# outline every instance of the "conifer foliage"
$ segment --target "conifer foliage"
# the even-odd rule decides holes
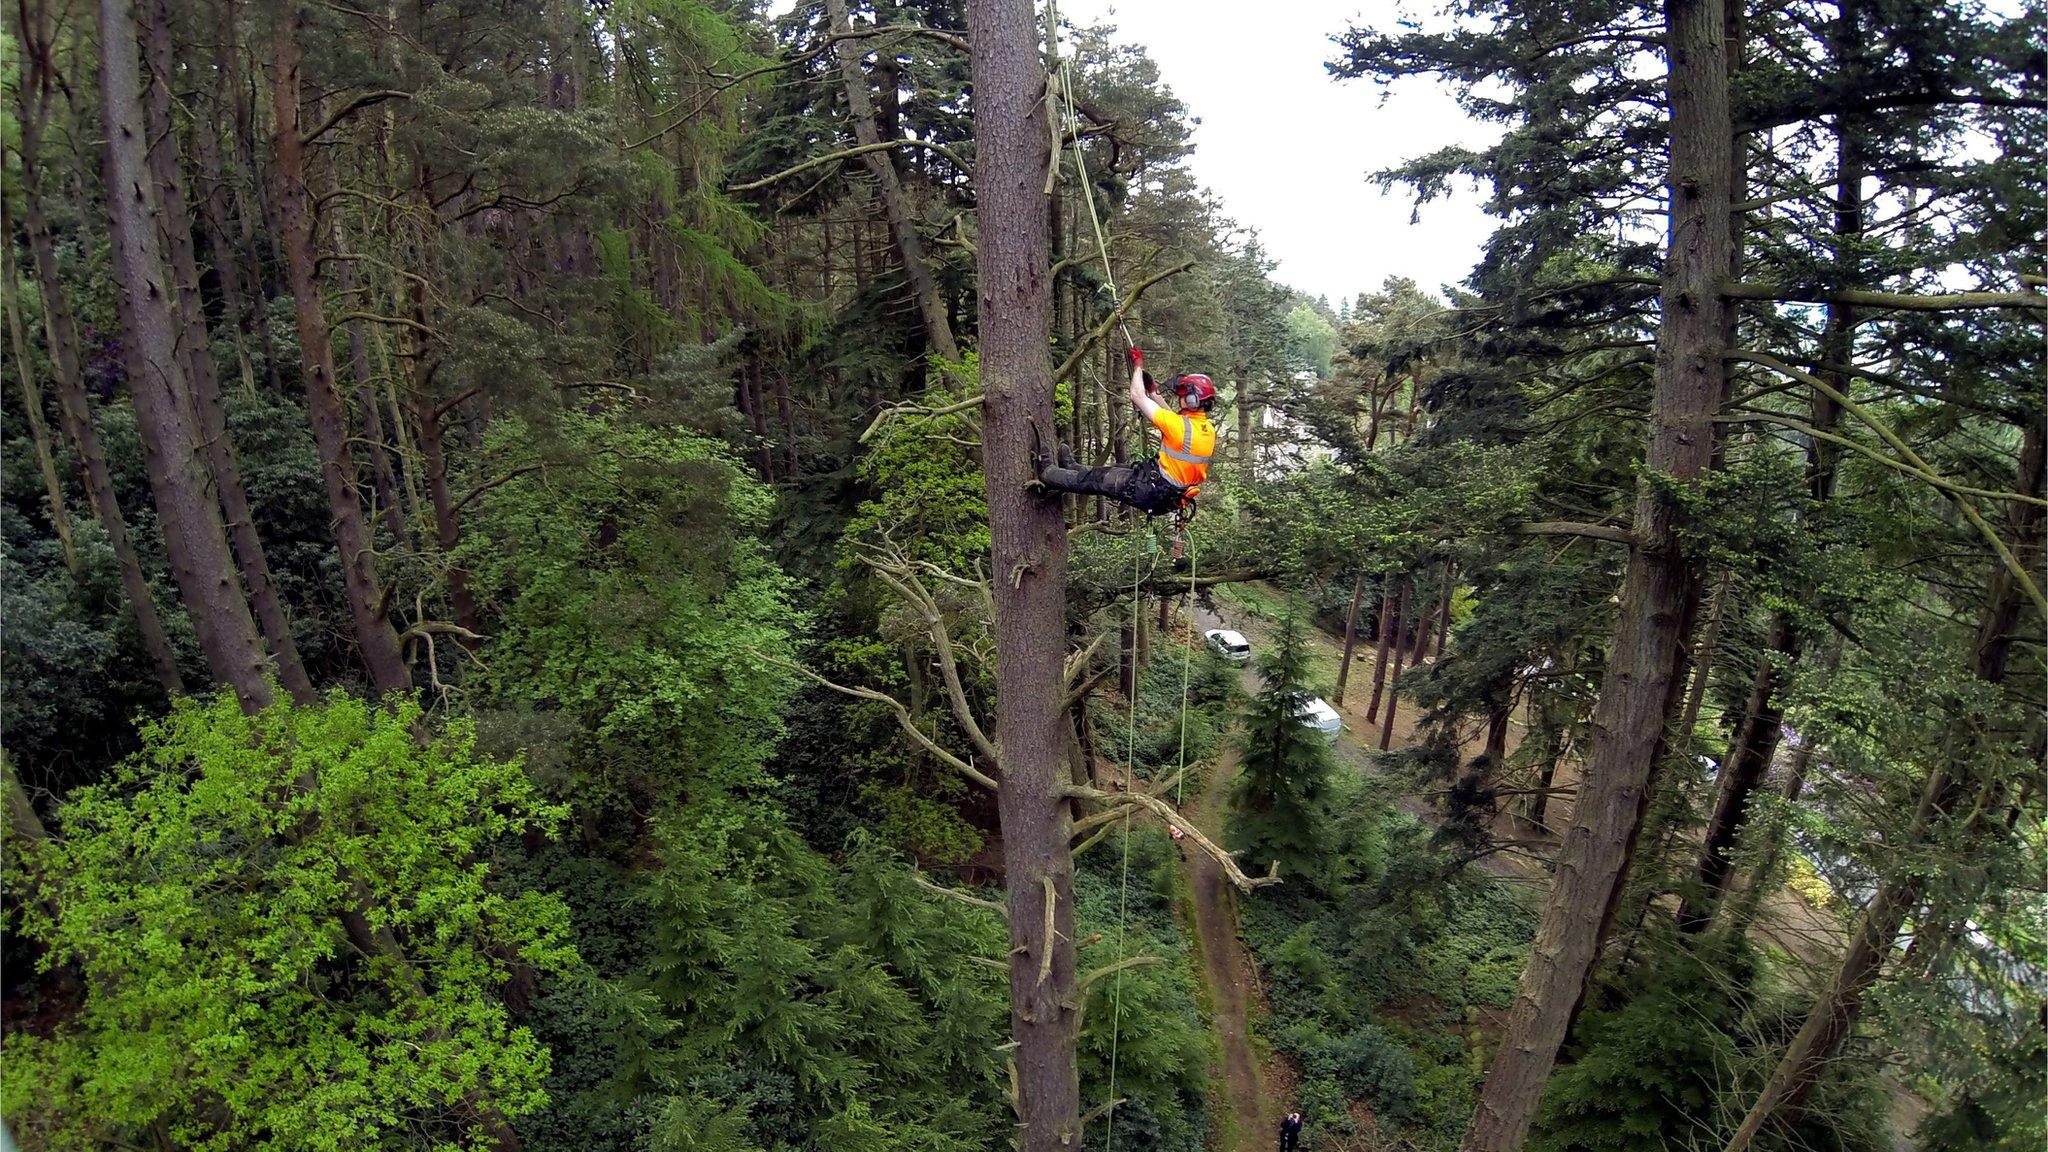
[[[1321,875],[1328,848],[1326,804],[1331,794],[1332,755],[1326,736],[1304,723],[1303,712],[1315,694],[1309,684],[1307,625],[1296,615],[1284,616],[1271,644],[1256,663],[1264,686],[1246,708],[1241,742],[1240,773],[1233,786],[1228,836],[1231,849],[1244,852],[1254,870],[1263,872],[1276,863],[1282,875],[1314,880]]]

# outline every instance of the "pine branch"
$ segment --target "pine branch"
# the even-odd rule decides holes
[[[1921,295],[1852,290],[1825,290],[1790,288],[1725,280],[1721,286],[1722,294],[1735,299],[1844,305],[1903,311],[1948,311],[2005,308],[2017,308],[2048,312],[2048,295],[1992,291]]]
[[[971,172],[971,168],[964,159],[947,147],[934,141],[906,137],[901,139],[880,141],[870,144],[856,145],[804,161],[792,167],[754,181],[730,186],[727,191],[736,193],[755,190],[773,185],[791,177],[824,165],[858,157],[866,154],[900,148],[921,147],[941,155],[963,172]]]
[[[2020,562],[1998,532],[1985,520],[1970,498],[1955,491],[1901,438],[1886,424],[1821,378],[1767,354],[1743,349],[1729,349],[1724,352],[1726,358],[1756,364],[1805,383],[1827,396],[1874,432],[1910,467],[1910,472],[1943,493],[1992,547],[2018,586],[2043,614],[2048,614],[2048,601],[2024,564]]]

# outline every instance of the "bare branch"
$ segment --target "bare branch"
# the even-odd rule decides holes
[[[1003,904],[940,885],[927,880],[922,873],[913,873],[913,880],[921,888],[961,903],[991,911],[1007,919],[1008,911]]]
[[[466,506],[490,491],[499,487],[522,475],[544,470],[546,464],[534,464],[516,468],[505,474],[476,486],[455,501],[450,510],[457,513]]]
[[[972,171],[966,161],[951,149],[934,141],[910,137],[853,146],[807,160],[789,168],[754,181],[730,186],[727,190],[731,192],[745,192],[767,187],[820,166],[858,157],[870,153],[901,148],[924,148],[943,156],[963,172]]]
[[[878,413],[861,435],[858,442],[866,443],[884,423],[893,417],[902,416],[916,416],[927,419],[956,414],[981,407],[983,399],[982,394],[977,393],[963,400],[936,408],[928,408],[914,404],[891,405]]]
[[[1946,311],[2003,308],[2017,308],[2048,312],[2048,296],[2034,293],[1980,292],[1917,295],[1841,289],[1832,291],[1792,288],[1727,281],[1720,286],[1724,295],[1737,299],[1825,304],[1830,303],[1902,311]]]
[[[341,106],[309,133],[301,137],[301,146],[310,145],[346,118],[362,108],[389,100],[408,100],[412,98],[411,92],[397,90],[378,90],[359,95]]]
[[[1633,533],[1627,528],[1621,526],[1566,522],[1536,522],[1517,525],[1513,531],[1519,535],[1555,535],[1578,536],[1611,541],[1626,544],[1634,543]]]
[[[941,746],[916,725],[907,707],[893,697],[875,690],[838,684],[807,668],[757,651],[756,655],[765,662],[797,673],[827,688],[845,695],[886,705],[891,709],[901,728],[921,746],[964,777],[992,791],[998,788],[997,781]]]
[[[1070,354],[1054,371],[1053,378],[1055,384],[1067,378],[1098,343],[1106,337],[1110,331],[1123,323],[1127,312],[1149,288],[1195,266],[1196,260],[1189,258],[1139,281],[1098,325],[1085,335]]]
[[[948,702],[956,721],[981,755],[993,761],[999,761],[998,752],[975,718],[959,674],[953,643],[944,618],[935,599],[907,563],[870,552],[862,558],[878,578],[892,588],[922,619],[933,641]]]
[[[1157,964],[1165,962],[1162,957],[1141,954],[1132,956],[1091,970],[1077,980],[1074,997],[1077,1002],[1085,997],[1091,985],[1103,978],[1132,968]]]
[[[1109,806],[1132,806],[1144,808],[1156,814],[1171,827],[1180,830],[1188,841],[1217,861],[1227,880],[1241,891],[1248,892],[1255,888],[1280,882],[1276,861],[1272,872],[1263,877],[1252,877],[1244,873],[1230,854],[1212,841],[1165,800],[1142,791],[1111,792],[1082,785],[1069,784],[1059,789],[1062,795]]]

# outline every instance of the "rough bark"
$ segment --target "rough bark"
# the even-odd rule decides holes
[[[1924,874],[1908,865],[1883,880],[1859,921],[1849,947],[1824,991],[1723,1152],[1744,1152],[1770,1122],[1789,1122],[1803,1107],[1806,1097],[1858,1023],[1864,997],[1894,951],[1898,933],[1924,896]],[[1908,833],[1889,855],[1923,851],[1932,837],[1982,781],[1972,779],[1979,746],[1988,736],[1975,716],[1959,715],[1952,719],[1947,744],[1953,754],[1929,773]],[[2019,634],[2025,601],[2008,567],[1994,565],[1974,648],[1972,673],[1985,684],[2000,685],[2005,679],[2011,648]],[[2014,502],[2007,507],[2009,544],[2028,569],[2038,568],[2042,558],[2043,510],[2040,505]],[[2017,490],[2040,496],[2044,489],[2044,433],[2038,411],[2024,432]],[[2032,622],[2032,632],[2039,633],[2039,619]]]
[[[1593,745],[1508,1025],[1462,1145],[1466,1152],[1509,1152],[1522,1146],[1614,911],[1642,816],[1652,769],[1666,742],[1668,721],[1679,690],[1683,642],[1698,601],[1699,562],[1682,549],[1677,530],[1678,508],[1647,477],[1639,485],[1632,522],[1635,532],[1602,690],[1592,719]],[[1730,305],[1718,291],[1731,259],[1730,220],[1733,201],[1728,26],[1725,0],[1670,0],[1666,7],[1670,128],[1670,235],[1662,291],[1658,355],[1645,472],[1688,487],[1703,473],[1714,443],[1711,422],[1724,381],[1721,359]]]
[[[1338,676],[1333,691],[1333,704],[1342,704],[1355,648],[1357,620],[1365,584],[1365,574],[1362,569],[1355,578],[1354,589],[1347,613],[1343,649]]]
[[[1042,190],[1051,148],[1031,0],[970,0],[967,11],[972,46],[973,120],[979,155],[974,184],[981,222],[978,254],[984,452],[995,590],[997,740],[1002,756],[999,808],[1008,890],[1011,1006],[1019,1147],[1029,1152],[1071,1148],[1080,1141],[1076,1038],[1074,918],[1069,804],[1060,797],[1061,772],[1066,536],[1059,503],[1026,492],[1034,443],[1049,446],[1057,432],[1052,403],[1047,280],[1049,248]]]
[[[322,477],[343,572],[345,592],[361,656],[376,692],[404,691],[412,685],[395,630],[383,610],[383,599],[370,538],[355,487],[356,470],[349,447],[346,420],[334,378],[332,347],[314,249],[313,223],[304,175],[300,117],[298,15],[279,21],[275,50],[273,165],[278,224],[294,304],[301,349],[303,383],[322,467]]]
[[[159,684],[169,696],[183,694],[182,678],[125,521],[92,417],[80,367],[77,335],[67,293],[59,275],[54,244],[41,212],[40,139],[51,94],[48,74],[43,65],[50,32],[47,12],[39,6],[23,15],[24,72],[18,88],[21,104],[19,145],[23,159],[21,187],[25,231],[41,297],[46,345],[54,372],[60,420],[75,451],[87,497],[108,538],[143,646]]]
[[[104,157],[113,257],[125,337],[123,349],[147,469],[171,567],[213,676],[236,692],[246,707],[262,706],[271,700],[268,662],[237,575],[217,502],[210,491],[197,430],[188,417],[182,397],[189,391],[177,349],[179,334],[170,303],[175,289],[157,229],[161,207],[147,163],[136,22],[129,0],[99,0],[98,9],[101,48],[100,79],[106,134]]]
[[[76,578],[82,571],[73,538],[66,501],[55,462],[52,439],[45,414],[43,396],[35,375],[22,316],[18,288],[19,277],[12,244],[13,228],[4,201],[0,203],[0,271],[0,310],[4,310],[9,342],[14,356],[15,373],[22,390],[25,413],[29,423],[39,474],[44,486],[52,528],[57,536],[66,568]]]
[[[874,179],[890,229],[893,247],[910,283],[932,350],[947,361],[961,359],[946,306],[930,268],[928,256],[893,161],[893,150],[867,152],[860,158]],[[842,40],[834,47],[857,143],[866,146],[882,143],[867,79],[861,67],[862,50],[856,40]],[[826,0],[834,34],[852,31],[844,0]],[[1043,216],[1043,204],[1032,206],[1032,211]],[[1043,220],[1038,231],[1043,235]]]
[[[205,457],[249,598],[281,684],[296,701],[307,703],[318,698],[295,645],[289,618],[274,582],[234,452],[199,293],[198,270],[172,112],[170,84],[174,66],[169,0],[146,0],[145,57],[149,75],[143,92],[149,139],[148,162],[161,199],[160,226],[175,286],[170,295],[171,312],[180,333],[178,352],[184,366],[191,410],[204,441]]]
[[[1378,717],[1384,687],[1391,645],[1397,642],[1398,626],[1406,605],[1406,584],[1389,577],[1382,584],[1376,620],[1377,644],[1374,678],[1367,719],[1371,721]],[[1391,585],[1394,597],[1390,600],[1388,595]]]

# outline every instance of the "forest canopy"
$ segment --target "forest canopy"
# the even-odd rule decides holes
[[[1329,21],[1329,84],[1441,92],[1492,143],[1399,155],[1327,197],[1332,231],[1369,195],[1431,201],[1476,188],[1492,226],[1469,276],[1444,286],[1388,266],[1336,303],[1286,283],[1280,254],[1200,179],[1199,115],[1134,37],[1024,0],[18,1],[0,28],[0,763],[8,809],[0,871],[0,1121],[24,1150],[1222,1150],[2037,1149],[2048,1136],[2048,887],[2043,887],[2048,461],[2042,27],[2008,5],[1867,0],[1476,1]]]

